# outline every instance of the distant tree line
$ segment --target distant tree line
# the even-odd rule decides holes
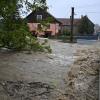
[[[88,35],[94,33],[94,25],[89,19],[87,16],[83,16],[80,21],[80,23],[78,27],[78,32],[82,34],[80,35],[86,35],[87,34]]]

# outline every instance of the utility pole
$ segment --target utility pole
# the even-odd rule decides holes
[[[74,16],[74,7],[72,7],[71,18],[70,16],[71,24],[71,29],[70,38],[70,42],[73,42],[73,28]]]

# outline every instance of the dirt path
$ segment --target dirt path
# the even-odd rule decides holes
[[[18,85],[18,81],[26,82],[28,84],[30,82],[37,82],[49,84],[50,86],[54,86],[56,90],[62,93],[64,93],[64,79],[67,71],[69,67],[68,66],[73,63],[76,58],[74,55],[75,51],[76,53],[77,45],[73,44],[73,45],[65,43],[57,42],[59,41],[55,41],[49,40],[50,44],[53,51],[52,54],[45,54],[41,53],[35,54],[37,53],[27,54],[26,52],[14,53],[9,52],[11,53],[3,52],[5,53],[0,53],[0,75],[1,85],[4,81],[4,85],[5,83],[9,88],[9,82],[16,82],[17,86]],[[17,100],[32,100],[30,99],[21,99],[21,98]],[[50,98],[45,100],[54,100],[52,99],[54,98],[50,99]],[[2,99],[5,100],[7,99]],[[38,99],[41,100],[43,99]],[[36,100],[38,100],[37,98]]]

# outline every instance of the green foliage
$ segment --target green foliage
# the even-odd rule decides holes
[[[49,8],[45,5],[47,5],[46,2],[46,0],[34,0],[28,1],[30,0],[25,0],[25,4],[27,4],[26,7],[26,8],[29,12],[30,10],[34,11],[40,9],[40,8],[45,10],[45,9]]]
[[[38,29],[38,32],[42,32],[47,31],[48,27],[49,25],[50,27],[50,23],[51,23],[53,19],[50,17],[48,17],[44,20],[40,20],[39,22],[41,26],[42,27],[38,27],[37,31]]]
[[[21,19],[20,12],[20,10],[23,6],[23,2],[25,6],[27,10],[27,11],[32,9],[32,11],[34,6],[34,9],[38,9],[39,7],[44,8],[46,7],[46,0],[33,0],[33,4],[31,3],[27,0],[0,0],[0,47],[4,47],[16,50],[27,49],[29,49],[35,51],[44,51],[44,50],[43,46],[39,44],[36,38],[32,37],[31,33],[29,33],[27,25],[25,20]]]
[[[63,42],[67,43],[71,43],[70,40],[70,31],[66,29],[62,31],[64,32],[57,37],[57,38],[61,40]],[[74,37],[73,39],[73,43],[76,43],[76,39]]]
[[[64,29],[62,33],[62,35],[61,33],[58,37],[58,39],[64,40],[63,41],[67,39],[68,40],[70,35],[70,31],[66,29]]]
[[[32,43],[32,50],[36,52],[37,51],[44,52],[44,47],[37,42],[36,43]]]
[[[37,52],[37,51],[51,53],[52,52],[52,48],[51,50],[50,46],[47,45],[48,41],[49,40],[44,39],[46,40],[41,44],[38,42],[37,38],[34,37],[34,38],[27,37],[27,41],[28,45],[27,44],[27,49],[32,50],[35,52]]]
[[[19,49],[24,47],[25,43],[25,36],[23,32],[23,28],[22,26],[24,25],[22,19],[21,21],[19,10],[21,6],[20,7],[19,0],[8,0],[10,1],[6,0],[2,0],[4,1],[0,1],[0,12],[1,24],[2,24],[0,28],[0,33],[1,37],[0,38],[0,42],[1,46],[13,49]]]
[[[46,38],[42,44],[41,44],[43,47],[45,52],[52,53],[52,49],[51,48],[49,44],[48,46],[48,40]]]
[[[2,24],[2,28],[0,28],[0,37],[1,35],[0,40],[1,47],[6,47],[12,49],[19,49],[17,50],[24,48],[26,43],[26,40],[25,39],[28,32],[26,27],[24,26],[26,25],[21,22],[18,22],[19,20],[15,22],[17,23],[11,23],[6,20],[6,24],[3,20]],[[18,24],[20,23],[20,25]]]
[[[52,53],[52,50],[50,46],[44,46],[45,51],[49,53]]]
[[[64,31],[63,29],[63,34],[61,35],[65,36],[69,36],[70,35],[70,31],[66,29]]]
[[[70,36],[66,36],[62,35],[63,36],[60,36],[57,38],[63,41],[70,40]]]
[[[48,40],[46,38],[43,43],[42,44],[42,45],[46,45],[48,42]]]
[[[79,28],[78,29],[79,33],[82,33],[82,35],[88,34],[92,34],[94,31],[94,24],[89,20],[87,16],[85,16],[81,18]]]

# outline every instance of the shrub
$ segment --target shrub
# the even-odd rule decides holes
[[[50,46],[44,46],[45,51],[49,53],[52,53],[52,50]]]
[[[70,31],[66,29],[64,31],[63,29],[63,34],[62,35],[66,36],[70,36]]]

